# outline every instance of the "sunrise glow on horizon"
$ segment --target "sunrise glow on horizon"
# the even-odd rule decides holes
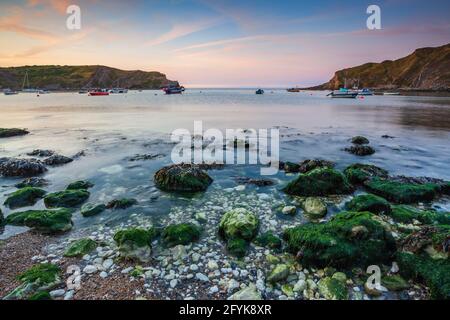
[[[5,0],[0,3],[0,67],[31,65],[102,65],[129,70],[159,71],[167,75],[168,79],[178,80],[185,85],[193,87],[264,87],[307,86],[320,84],[329,80],[337,70],[369,62],[376,62],[403,57],[420,47],[439,46],[450,42],[449,1],[412,1],[394,0],[376,1],[382,10],[382,30],[367,30],[366,25],[366,9],[371,2],[351,0],[342,5],[338,5],[332,1],[286,1],[278,3],[262,1],[216,1],[194,0],[161,1],[43,0],[27,0],[15,1]],[[82,30],[71,31],[66,28],[67,7],[72,4],[80,5],[82,16]]]

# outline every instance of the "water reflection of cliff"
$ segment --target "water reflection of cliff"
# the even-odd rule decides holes
[[[439,129],[450,130],[450,107],[434,108],[436,107],[425,107],[423,108],[400,108],[397,119],[400,125],[406,126],[417,127],[422,127],[430,129]]]

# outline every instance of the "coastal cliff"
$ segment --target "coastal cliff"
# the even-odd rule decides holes
[[[51,90],[77,90],[83,88],[89,88],[100,87],[104,88],[115,87],[122,87],[132,89],[158,89],[169,84],[178,85],[177,81],[168,80],[165,74],[158,72],[148,72],[137,70],[131,71],[127,71],[100,65],[86,66],[63,66],[50,65],[46,66],[26,66],[20,67],[0,68],[0,88],[22,89],[25,74],[28,72],[30,87]]]
[[[450,91],[450,43],[441,47],[429,48],[421,48],[416,50],[411,54],[403,58],[394,61],[390,60],[384,61],[380,63],[368,63],[355,67],[341,70],[336,72],[333,78],[327,83],[308,89],[323,90],[335,90],[344,86],[346,80],[348,88],[359,84],[359,88],[369,88],[382,90],[387,89],[396,89],[424,91]]]

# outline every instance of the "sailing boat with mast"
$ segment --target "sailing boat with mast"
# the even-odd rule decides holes
[[[30,88],[29,78],[28,73],[28,71],[26,71],[23,82],[22,88],[22,92],[27,93],[37,93],[39,90],[32,88]]]

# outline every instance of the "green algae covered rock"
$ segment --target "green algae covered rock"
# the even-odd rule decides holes
[[[0,208],[0,228],[5,222],[4,216],[2,211]]]
[[[201,232],[200,228],[195,225],[191,223],[183,223],[181,224],[176,224],[167,226],[163,231],[161,236],[164,244],[168,247],[172,247],[178,245],[186,245],[193,242],[198,240],[200,238]]]
[[[283,190],[286,194],[301,196],[325,196],[335,194],[346,194],[350,193],[352,189],[345,176],[338,171],[328,168],[318,168],[305,174],[301,174],[293,181],[288,184]]]
[[[272,233],[272,232],[269,231],[262,234],[255,239],[255,243],[259,246],[268,248],[276,250],[281,249],[282,245],[282,240],[277,236]]]
[[[80,257],[91,252],[96,249],[97,245],[97,242],[89,238],[83,238],[85,239],[80,239],[70,244],[70,245],[66,250],[64,253],[64,256],[69,257]]]
[[[106,206],[103,204],[85,203],[81,208],[81,213],[83,217],[89,217],[97,215],[106,210]]]
[[[52,299],[48,291],[41,291],[31,295],[27,300],[32,301],[50,300],[52,300]]]
[[[388,290],[393,291],[400,291],[408,289],[410,286],[408,282],[399,275],[386,275],[382,277],[381,282],[382,286],[386,287]]]
[[[236,257],[241,258],[245,256],[247,252],[249,244],[246,240],[238,238],[233,238],[235,239],[229,239],[227,242],[227,251],[232,255]]]
[[[0,128],[0,138],[6,138],[10,137],[26,135],[30,133],[26,130],[17,128]]]
[[[290,273],[290,269],[288,265],[284,264],[279,264],[275,266],[275,267],[269,274],[267,277],[267,281],[271,283],[276,283],[287,279]]]
[[[106,206],[106,208],[114,210],[122,209],[126,209],[138,203],[136,199],[128,198],[123,198],[121,199],[116,199],[109,202]]]
[[[47,208],[60,208],[58,207],[68,208],[75,207],[82,204],[84,202],[89,198],[90,194],[87,190],[82,189],[78,190],[67,190],[53,193],[49,194],[44,198],[44,202]]]
[[[391,211],[391,207],[388,201],[378,196],[370,194],[361,195],[357,196],[350,201],[345,206],[347,210],[352,211],[360,212],[367,211],[376,214],[387,214]]]
[[[22,282],[25,282],[37,284],[41,286],[47,286],[60,281],[60,276],[61,270],[57,265],[46,263],[42,264],[39,264],[32,267],[18,276],[17,279]]]
[[[36,300],[38,297],[40,301],[45,295],[43,292],[53,289],[61,283],[61,276],[60,278],[61,270],[57,265],[46,263],[40,264],[34,266],[17,276],[17,278],[22,284],[15,289],[2,299],[6,300],[29,299]]]
[[[344,173],[348,180],[353,184],[361,184],[373,177],[377,177],[386,178],[388,177],[388,171],[373,165],[361,164],[353,164],[345,168]]]
[[[81,180],[72,183],[67,186],[66,190],[78,190],[82,189],[86,190],[93,187],[95,185],[88,181],[86,181]]]
[[[438,212],[430,210],[421,210],[411,206],[405,205],[396,205],[392,206],[392,210],[390,214],[394,221],[402,223],[411,223],[416,220],[424,224],[441,224],[450,225],[450,212]]]
[[[423,201],[430,201],[434,199],[441,189],[439,185],[431,183],[416,184],[377,178],[375,178],[365,183],[366,188],[373,193],[393,202],[401,204],[417,203]]]
[[[318,282],[318,288],[320,293],[325,299],[330,300],[347,300],[349,296],[348,294],[348,290],[344,282],[340,281],[340,280],[335,278],[325,277]]]
[[[29,206],[33,206],[39,199],[43,198],[47,191],[38,188],[30,187],[25,187],[14,192],[8,196],[4,203],[4,205],[12,209],[24,207]]]
[[[242,208],[238,208],[228,212],[223,215],[219,225],[219,233],[223,238],[228,239],[240,238],[245,240],[250,241],[255,237],[258,231],[259,225],[259,220],[256,215]]]
[[[56,210],[33,210],[22,212],[13,213],[6,217],[6,224],[14,225],[19,226],[26,226],[34,229],[43,233],[55,233],[69,231],[72,227],[72,220],[71,222],[72,212],[67,209],[58,209]]]
[[[113,239],[118,245],[121,256],[127,259],[136,260],[145,263],[149,262],[151,259],[151,251],[152,253],[151,243],[157,234],[156,229],[152,228],[148,230],[143,229],[139,228],[132,228],[128,229],[120,230],[115,233]]]
[[[395,252],[396,248],[395,242],[391,235],[378,220],[376,216],[369,212],[341,212],[332,218],[329,222],[318,224],[309,223],[292,228],[286,229],[283,236],[288,245],[288,249],[299,257],[303,265],[317,267],[347,267],[360,266],[365,267],[371,264],[377,264],[385,262],[389,260]]]
[[[400,269],[400,273],[406,278],[415,280],[423,283],[430,288],[432,299],[439,299],[450,300],[450,259],[433,259],[425,255],[415,255],[411,253],[403,252],[397,255],[397,261]]]
[[[327,206],[325,202],[321,199],[317,197],[307,197],[304,202],[303,200],[302,206],[305,214],[309,217],[313,219],[320,219],[327,215]]]
[[[214,180],[204,171],[197,166],[189,165],[172,165],[161,169],[155,173],[154,178],[155,183],[158,188],[165,191],[184,192],[194,192],[205,191]]]

